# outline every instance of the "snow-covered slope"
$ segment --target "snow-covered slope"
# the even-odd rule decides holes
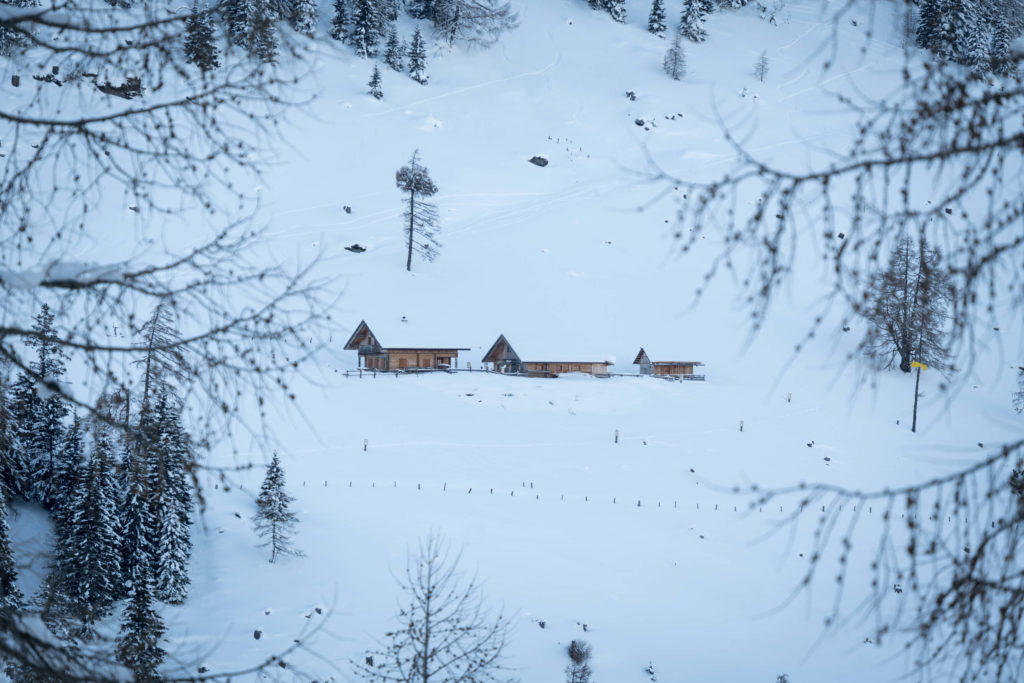
[[[728,272],[694,305],[693,295],[718,245],[709,244],[681,259],[674,252],[674,186],[650,178],[656,169],[694,179],[722,172],[733,159],[721,136],[719,117],[766,158],[800,164],[847,138],[850,121],[826,92],[852,88],[882,95],[895,84],[902,58],[898,18],[832,25],[829,1],[791,0],[777,27],[760,19],[754,7],[712,16],[707,44],[687,46],[689,77],[674,83],[660,71],[666,42],[645,33],[647,2],[631,1],[625,27],[589,10],[583,0],[518,0],[521,26],[490,51],[433,49],[427,87],[385,69],[382,102],[364,93],[372,64],[322,41],[311,108],[283,125],[287,142],[261,188],[276,252],[304,257],[324,252],[323,271],[344,283],[333,350],[321,360],[322,380],[300,388],[297,408],[274,423],[300,518],[299,544],[307,557],[268,564],[249,523],[261,471],[232,474],[229,487],[209,481],[208,510],[196,530],[192,594],[186,605],[164,609],[175,656],[222,673],[260,660],[325,622],[308,647],[290,657],[294,680],[351,680],[349,665],[393,624],[406,551],[431,530],[445,533],[462,552],[463,569],[482,578],[488,598],[514,618],[515,630],[507,661],[523,681],[561,681],[565,644],[580,636],[593,643],[595,681],[648,681],[641,668],[653,661],[660,681],[772,681],[785,671],[793,682],[893,679],[908,669],[895,641],[883,649],[864,643],[871,624],[848,623],[819,642],[822,620],[832,603],[830,576],[793,603],[786,602],[804,570],[809,530],[764,537],[791,509],[750,512],[724,489],[737,482],[770,485],[819,480],[869,487],[924,477],[978,456],[978,441],[996,441],[1013,433],[1002,355],[984,362],[949,401],[926,374],[919,434],[909,434],[912,380],[893,374],[867,390],[846,361],[862,330],[830,330],[794,360],[791,352],[816,312],[820,265],[806,262],[767,326],[752,342]],[[640,377],[524,379],[478,373],[351,377],[356,355],[340,348],[360,319],[393,326],[404,316],[431,338],[448,337],[474,366],[499,333],[524,346],[613,354],[625,374],[639,347],[706,363],[707,383],[672,383]],[[435,198],[443,221],[440,259],[404,270],[401,197],[392,178],[417,148],[441,191]],[[764,50],[772,67],[766,84],[755,81],[752,66]],[[849,579],[851,594],[868,583],[864,556]],[[1004,329],[1006,353],[1020,353],[1019,330]],[[837,29],[839,54],[821,51]],[[545,169],[527,163],[537,153],[551,160]],[[361,255],[342,250],[354,242],[368,247]]]

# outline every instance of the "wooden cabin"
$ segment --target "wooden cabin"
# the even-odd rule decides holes
[[[365,321],[361,321],[344,347],[345,350],[358,350],[359,367],[371,370],[388,371],[423,369],[437,369],[458,368],[458,351],[469,351],[469,348],[406,345],[396,346],[384,346],[371,330]]]
[[[606,358],[577,356],[574,360],[551,361],[531,360],[523,361],[504,336],[500,335],[497,340],[483,357],[483,362],[488,363],[495,372],[514,374],[523,374],[533,377],[556,377],[560,374],[574,372],[596,375],[607,375],[609,367],[615,363]],[[546,357],[540,353],[535,357]]]
[[[639,374],[646,375],[700,379],[704,379],[704,375],[695,375],[694,371],[695,367],[703,366],[703,362],[691,361],[652,361],[642,347],[634,360],[633,365],[639,365]]]

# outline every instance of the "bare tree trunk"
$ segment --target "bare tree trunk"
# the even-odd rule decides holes
[[[411,271],[411,263],[413,251],[414,225],[414,221],[415,203],[414,205],[415,192],[411,190],[410,193],[410,205],[409,216],[408,241],[407,264],[407,271]]]
[[[916,432],[916,426],[917,414],[919,391],[919,385],[921,372],[921,368],[917,366],[917,371],[915,383],[915,390],[912,425],[912,432]]]

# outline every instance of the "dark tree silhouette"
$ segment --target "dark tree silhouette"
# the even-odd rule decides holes
[[[922,241],[917,243],[908,236],[899,239],[891,254],[887,267],[877,275],[869,291],[869,301],[864,310],[869,329],[862,347],[885,367],[897,365],[902,372],[910,373],[912,362],[917,361],[941,370],[949,364],[946,343],[951,297],[950,281],[942,265],[940,253]]]
[[[500,612],[493,620],[485,609],[479,587],[475,580],[464,580],[458,571],[459,555],[452,556],[445,540],[433,535],[420,543],[417,556],[408,558],[402,589],[408,596],[409,605],[398,613],[398,627],[387,635],[389,642],[380,650],[371,652],[364,662],[353,662],[354,672],[362,679],[379,683],[454,683],[458,682],[497,683],[507,680],[501,657],[508,640],[508,623]]]

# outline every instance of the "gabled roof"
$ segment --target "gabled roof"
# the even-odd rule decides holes
[[[503,342],[513,354],[523,362],[566,363],[601,363],[614,364],[615,355],[590,352],[572,352],[558,351],[550,353],[529,346],[524,354],[514,350],[504,335],[500,335],[498,339],[490,348],[483,358],[483,362],[494,362],[499,359],[491,355],[497,352],[499,346]]]
[[[379,346],[379,342],[364,320],[361,320],[343,348],[346,350],[356,350],[360,347],[356,342],[357,337],[361,337],[365,334],[369,334],[377,343]]]
[[[492,345],[483,357],[482,362],[496,362],[503,359],[497,357],[497,352],[502,343],[516,359],[520,358],[503,334],[500,334],[497,340]]]
[[[642,346],[632,364],[642,364],[649,363],[653,365],[686,365],[701,366],[705,363],[697,361],[652,361]]]
[[[450,343],[445,339],[439,338],[436,334],[422,327],[411,324],[404,318],[396,324],[374,322],[381,335],[372,332],[365,320],[360,322],[344,347],[345,350],[356,350],[360,347],[355,341],[367,333],[382,349],[393,350],[454,350],[458,351],[471,350],[467,347],[461,347]],[[382,339],[390,343],[385,344]],[[404,343],[393,343],[397,341]]]

